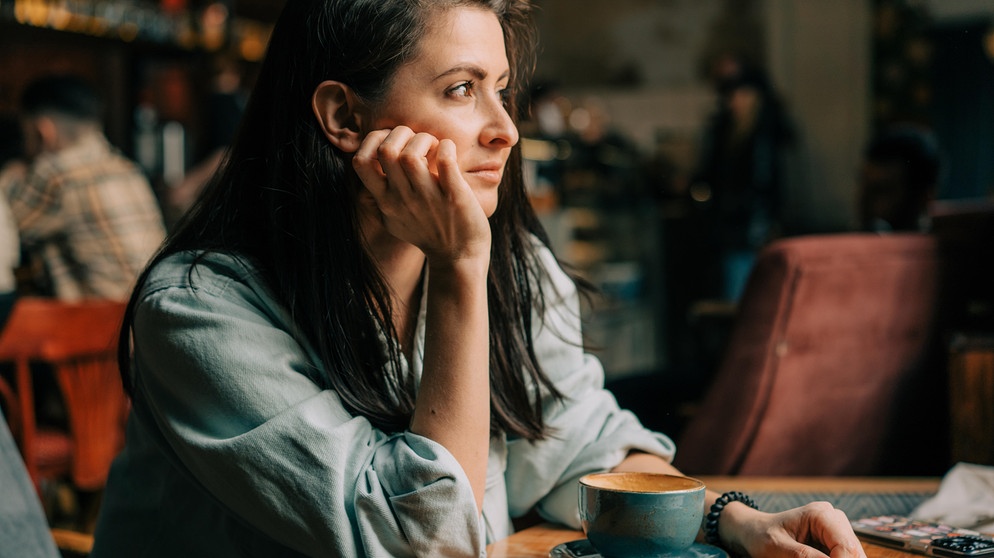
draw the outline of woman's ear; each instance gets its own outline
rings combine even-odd
[[[358,98],[347,85],[337,81],[328,80],[319,84],[312,95],[312,108],[324,134],[332,144],[344,152],[353,153],[358,150],[361,143],[361,119],[360,112],[361,104]]]

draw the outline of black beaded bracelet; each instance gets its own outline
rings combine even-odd
[[[732,502],[738,501],[758,511],[758,507],[751,497],[737,491],[723,493],[710,508],[704,527],[705,536],[705,540],[708,544],[715,545],[719,544],[718,524],[721,513],[726,505]]]

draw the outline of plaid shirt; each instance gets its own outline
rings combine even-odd
[[[0,186],[7,194],[23,245],[32,255],[40,257],[46,266],[55,296],[66,301],[87,298],[124,299],[128,297],[138,274],[163,240],[165,232],[161,211],[148,181],[136,165],[116,151],[102,134],[94,134],[59,152],[43,154],[37,158],[25,177]]]

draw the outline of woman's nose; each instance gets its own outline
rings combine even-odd
[[[519,134],[516,126],[510,116],[503,102],[499,98],[489,103],[488,110],[488,121],[482,132],[481,141],[485,146],[498,147],[510,147],[516,144],[519,139]]]

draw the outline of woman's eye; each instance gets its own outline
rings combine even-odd
[[[508,106],[511,100],[511,88],[504,88],[499,90],[497,93],[502,103],[506,108]]]
[[[458,84],[447,91],[449,95],[466,97],[472,95],[473,83],[474,82],[469,81]]]

